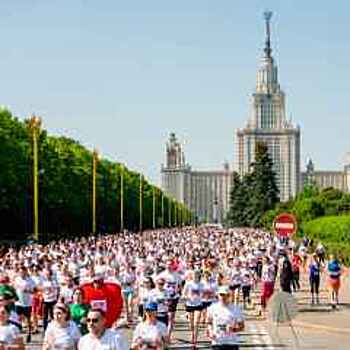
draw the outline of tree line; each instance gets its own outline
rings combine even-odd
[[[79,236],[91,232],[92,222],[92,171],[93,153],[72,138],[50,136],[45,130],[41,130],[38,141],[39,207],[39,231],[43,240],[61,237]],[[21,121],[4,108],[0,113],[0,205],[1,239],[23,240],[29,238],[33,227],[33,158],[31,134],[28,125],[28,121]],[[97,165],[96,192],[96,212],[97,232],[119,232],[121,223],[121,175],[123,171],[124,205],[124,228],[135,231],[139,229],[140,215],[139,205],[140,201],[140,174],[127,169],[123,164],[100,158]],[[165,194],[157,187],[143,179],[142,184],[143,212],[143,229],[153,228],[153,200],[155,196],[155,226],[173,226],[190,221],[191,215],[188,209]]]

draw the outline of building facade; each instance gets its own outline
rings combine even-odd
[[[309,158],[306,165],[306,171],[301,174],[302,180],[303,185],[316,185],[318,188],[323,189],[332,187],[341,191],[346,192],[350,192],[350,164],[345,165],[342,171],[328,171],[316,170],[311,158]]]
[[[255,157],[255,147],[258,142],[264,142],[268,147],[269,153],[272,159],[281,201],[286,201],[296,196],[303,186],[311,181],[321,188],[333,187],[346,192],[350,192],[350,153],[347,164],[342,171],[315,171],[313,164],[309,162],[305,172],[301,172],[300,163],[300,128],[287,119],[285,102],[286,96],[280,86],[278,76],[278,68],[272,55],[270,32],[271,13],[267,11],[265,15],[266,27],[266,40],[263,54],[257,74],[255,91],[252,96],[251,111],[245,128],[236,130],[234,148],[235,160],[234,169],[241,176],[249,172]],[[175,134],[171,134],[166,147],[166,164],[161,168],[162,187],[167,193],[186,205],[196,216],[200,222],[223,222],[229,209],[229,201],[232,184],[232,171],[227,163],[222,170],[212,171],[193,171],[185,161],[184,153],[181,145],[176,138]]]
[[[236,159],[235,170],[242,176],[250,171],[250,166],[255,158],[255,147],[258,142],[263,142],[267,145],[269,153],[272,159],[281,201],[286,201],[295,196],[300,189],[300,128],[296,127],[286,118],[285,95],[281,89],[278,79],[278,69],[271,54],[272,52],[270,40],[270,25],[271,13],[265,13],[266,25],[266,39],[264,51],[260,66],[258,70],[256,84],[256,89],[252,97],[252,105],[250,117],[245,128],[236,130],[235,141],[235,151]]]
[[[174,133],[172,132],[166,146],[166,162],[161,169],[161,177],[162,187],[166,193],[187,206],[195,215],[199,222],[222,223],[229,208],[229,197],[231,189],[231,185],[232,173],[227,162],[222,170],[214,171],[192,171],[191,167],[185,162],[185,158],[183,150]]]

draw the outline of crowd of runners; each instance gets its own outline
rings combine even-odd
[[[332,256],[326,261],[326,252],[321,243],[311,252],[307,238],[297,244],[291,240],[281,240],[267,232],[255,229],[223,229],[211,226],[195,228],[191,227],[101,236],[54,242],[45,246],[35,244],[24,246],[18,250],[10,249],[1,257],[0,268],[0,350],[15,349],[21,350],[30,342],[33,334],[43,333],[43,349],[86,350],[163,349],[172,343],[177,310],[184,308],[186,312],[192,349],[196,349],[199,333],[204,331],[215,349],[238,349],[240,331],[245,330],[244,309],[252,307],[252,292],[260,294],[257,310],[257,317],[264,317],[268,302],[276,289],[292,294],[300,289],[300,274],[307,274],[310,285],[310,304],[320,304],[319,292],[320,278],[326,278],[331,292],[330,304],[334,307],[340,302],[338,296],[342,269],[339,262]],[[128,339],[121,330],[121,326],[132,328],[132,339]]]

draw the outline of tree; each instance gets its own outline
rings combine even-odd
[[[244,194],[243,184],[238,173],[233,171],[232,180],[232,189],[230,195],[230,207],[229,212],[227,218],[229,226],[235,227],[244,226],[244,213],[243,215],[245,205],[244,201],[244,197],[245,193]]]
[[[274,208],[279,201],[279,192],[276,181],[276,176],[273,170],[273,163],[268,153],[268,146],[263,142],[259,142],[256,144],[255,155],[255,161],[251,164],[252,168],[251,179],[251,188],[248,205],[251,210],[251,215],[249,224],[253,227],[261,226],[263,214],[267,211]]]
[[[267,146],[264,143],[260,142],[256,144],[255,160],[251,165],[251,172],[244,175],[241,180],[237,173],[233,173],[233,186],[230,199],[230,208],[228,216],[228,220],[231,226],[240,227],[238,226],[260,227],[263,223],[263,216],[266,211],[274,208],[279,201],[278,192],[275,173],[273,171],[273,164],[268,152]]]
[[[40,237],[44,241],[66,237],[80,236],[91,231],[92,185],[92,153],[76,141],[65,137],[51,137],[45,130],[41,130],[38,142],[39,164],[39,227]],[[0,142],[1,146],[0,159],[0,205],[1,235],[0,239],[23,240],[27,238],[33,227],[32,218],[33,195],[32,176],[32,141],[26,121],[22,122],[12,116],[8,110],[0,110]],[[118,232],[120,228],[120,203],[121,165],[105,159],[99,159],[97,166],[97,177],[96,181],[97,205],[96,212],[98,233],[111,232]],[[139,179],[140,175],[125,168],[124,173],[124,228],[131,230],[137,230],[139,225]],[[143,225],[144,229],[151,228],[153,224],[153,186],[144,180],[143,192],[144,200]],[[163,194],[164,198],[164,216],[168,213],[168,197]],[[161,222],[161,210],[157,209],[156,222]],[[173,207],[179,204],[174,201]],[[160,207],[160,200],[156,204]],[[159,189],[159,199],[161,194]]]

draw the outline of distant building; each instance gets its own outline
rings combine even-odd
[[[301,174],[302,179],[302,183],[305,185],[315,185],[321,189],[332,187],[339,190],[346,192],[350,192],[350,164],[344,166],[343,171],[327,171],[318,170],[316,171],[313,163],[310,157],[306,165],[306,171]]]
[[[286,116],[285,95],[280,86],[278,79],[278,69],[271,54],[270,27],[271,13],[267,11],[265,15],[266,25],[266,39],[264,51],[260,66],[257,73],[256,88],[252,96],[252,106],[251,113],[245,128],[236,130],[235,137],[235,162],[234,169],[241,176],[249,172],[251,164],[255,159],[255,147],[258,142],[264,142],[272,159],[281,201],[286,201],[296,196],[305,184],[313,183],[322,188],[333,187],[350,193],[350,160],[343,171],[316,171],[310,159],[306,171],[302,173],[300,167],[300,128],[292,123]],[[161,169],[162,187],[167,193],[188,206],[201,222],[222,223],[229,209],[229,201],[232,184],[232,172],[227,163],[222,170],[212,171],[193,171],[186,162],[183,150],[174,133],[171,133],[166,148],[166,163]]]
[[[250,166],[255,158],[255,147],[257,143],[262,141],[268,146],[268,150],[273,162],[273,168],[275,172],[281,201],[286,201],[295,196],[300,189],[300,128],[293,126],[292,122],[287,120],[285,106],[285,94],[281,89],[278,80],[278,69],[271,54],[272,51],[270,43],[270,26],[271,12],[265,13],[266,25],[266,40],[263,57],[257,75],[256,92],[253,94],[251,115],[245,128],[236,130],[235,145],[235,149],[236,159],[235,170],[242,176],[250,171]]]
[[[169,140],[166,146],[166,164],[161,169],[161,176],[162,188],[169,194],[187,206],[195,215],[199,222],[222,223],[229,208],[229,198],[231,186],[232,173],[227,162],[222,170],[214,171],[192,171],[191,167],[186,163],[184,153],[181,145],[176,138],[175,134],[171,132]]]

